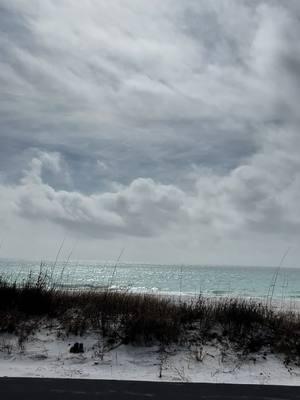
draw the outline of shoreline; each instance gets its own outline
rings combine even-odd
[[[161,298],[171,299],[178,303],[178,299],[193,301],[200,297],[210,301],[218,301],[223,299],[242,300],[257,302],[258,303],[268,305],[269,302],[267,296],[245,296],[225,294],[223,295],[219,295],[204,293],[195,294],[191,293],[179,292],[151,290],[130,290],[130,288],[113,286],[108,288],[107,286],[99,286],[87,285],[83,286],[61,285],[57,285],[57,289],[60,290],[70,292],[88,292],[101,293],[106,291],[110,292],[129,293],[133,295],[143,295]],[[276,309],[281,309],[289,311],[290,309],[300,311],[300,297],[273,297],[270,305]]]
[[[300,298],[281,299],[277,298],[272,298],[271,305],[266,297],[261,297],[239,296],[218,296],[195,295],[190,294],[186,293],[170,292],[171,293],[163,292],[157,292],[145,291],[141,292],[135,291],[134,292],[128,291],[128,293],[140,295],[144,295],[151,296],[164,299],[170,299],[177,303],[181,301],[184,302],[191,302],[195,301],[200,298],[202,298],[208,302],[216,302],[224,300],[238,300],[252,302],[271,307],[272,308],[277,311],[300,312]],[[109,290],[114,291],[114,288]],[[122,292],[122,289],[119,291]]]

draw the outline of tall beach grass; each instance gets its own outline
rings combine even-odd
[[[104,339],[112,344],[166,344],[175,343],[188,345],[203,344],[214,342],[225,343],[243,354],[255,353],[263,349],[283,356],[286,362],[300,364],[300,317],[297,312],[277,311],[268,304],[240,298],[229,298],[211,299],[200,296],[186,300],[148,294],[134,294],[127,291],[113,291],[108,288],[96,291],[76,291],[60,289],[51,283],[51,274],[42,271],[35,279],[29,274],[28,279],[20,283],[0,279],[0,331],[14,333],[24,340],[44,324],[58,322],[60,334],[67,335],[71,334],[82,335],[91,331],[96,332]]]

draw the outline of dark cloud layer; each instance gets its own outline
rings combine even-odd
[[[265,242],[267,248],[298,240],[300,234],[299,125],[298,113],[300,61],[299,29],[300,9],[298,1],[257,0],[253,1],[153,1],[121,0],[109,5],[101,1],[44,1],[2,0],[0,6],[0,218],[4,232],[12,237],[17,232],[42,232],[51,241],[61,230],[88,240],[105,240],[112,247],[131,238],[147,238],[141,247],[148,258],[146,246],[157,249],[156,258],[171,259],[171,255],[158,244],[157,240],[178,244],[187,242],[193,260],[200,256],[197,247],[202,239],[208,248],[226,236],[221,254],[228,252],[228,260],[232,260],[230,240],[237,243],[237,253],[244,255],[243,242],[255,243],[255,235]],[[245,257],[251,259],[251,250]]]

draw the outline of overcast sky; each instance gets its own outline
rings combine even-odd
[[[287,248],[292,247],[285,264],[300,267],[300,138],[299,134],[300,74],[300,2],[296,0],[150,0],[42,0],[0,0],[0,221],[1,257],[54,258],[62,238],[66,237],[65,254],[75,245],[74,258],[114,259],[125,246],[124,260],[160,263],[206,263],[258,265],[276,265]]]

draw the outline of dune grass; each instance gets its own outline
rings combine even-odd
[[[30,276],[25,282],[18,284],[0,279],[0,332],[8,332],[18,334],[21,343],[44,323],[56,321],[59,325],[61,334],[71,334],[82,335],[87,332],[96,331],[103,338],[111,343],[138,344],[148,345],[154,343],[166,344],[177,343],[190,345],[210,343],[216,341],[229,344],[233,348],[246,354],[254,353],[266,348],[269,352],[283,354],[286,362],[300,364],[300,314],[289,312],[276,312],[269,306],[252,300],[224,298],[217,300],[208,299],[200,296],[186,301],[176,301],[172,298],[156,296],[148,294],[135,294],[124,291],[74,291],[58,289],[50,285],[46,274],[40,274],[35,280]]]

